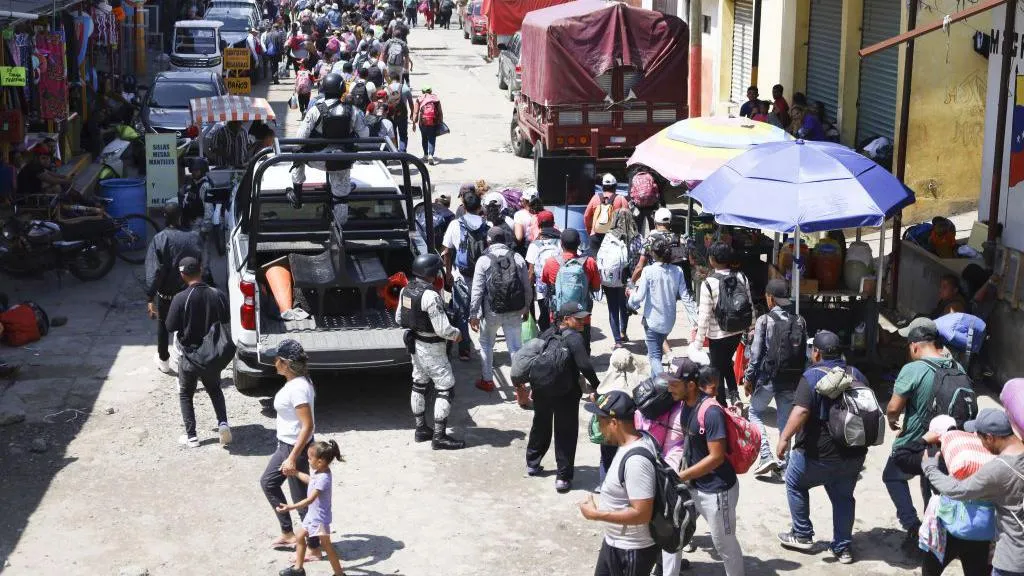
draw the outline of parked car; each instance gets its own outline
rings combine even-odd
[[[472,44],[486,42],[487,32],[487,18],[483,14],[483,2],[472,2],[467,9],[467,14],[465,19],[463,28],[464,38],[470,39]]]
[[[520,63],[521,33],[517,31],[507,43],[497,45],[500,51],[498,61],[499,88],[507,91],[509,100],[514,101],[515,93],[521,90],[521,68]]]
[[[144,95],[139,116],[140,125],[135,128],[140,134],[151,133],[176,133],[180,139],[190,124],[189,111],[189,101],[194,98],[220,96],[227,93],[221,76],[212,72],[204,71],[171,71],[158,73],[149,89]]]
[[[221,22],[209,20],[183,20],[175,23],[170,60],[170,70],[211,72],[217,75],[223,74],[223,49],[226,45],[220,35]]]

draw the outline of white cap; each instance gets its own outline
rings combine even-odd
[[[667,224],[671,222],[672,218],[672,212],[667,208],[663,207],[655,211],[654,217],[654,222],[658,224]]]
[[[485,194],[482,199],[481,205],[486,206],[489,204],[498,204],[503,211],[507,206],[504,196],[499,192],[493,191]]]
[[[521,199],[528,201],[527,202],[531,201],[539,196],[539,192],[536,187],[529,187],[522,191]]]
[[[605,187],[613,186],[617,186],[618,182],[614,175],[610,173],[606,173],[602,178],[602,186]]]

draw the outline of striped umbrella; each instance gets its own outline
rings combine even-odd
[[[643,164],[674,183],[703,180],[727,162],[758,144],[793,140],[785,131],[769,124],[744,118],[730,118],[714,116],[690,118],[678,122],[662,130],[639,145],[626,165]]]

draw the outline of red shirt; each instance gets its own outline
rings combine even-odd
[[[588,279],[590,289],[595,291],[601,288],[601,277],[595,261],[592,257],[586,256],[583,263],[584,271]],[[546,284],[553,287],[555,284],[558,272],[561,264],[558,258],[549,258],[544,265],[541,276],[541,281]],[[562,259],[566,261],[578,257],[570,252],[562,252]],[[586,325],[590,323],[589,316],[585,321]],[[551,310],[552,317],[557,311]]]
[[[603,202],[604,192],[600,194],[594,194],[586,206],[584,214],[584,222],[588,235],[593,233],[593,221],[594,215],[598,207]],[[612,217],[619,209],[628,209],[628,202],[625,196],[620,195],[616,193],[612,201]]]

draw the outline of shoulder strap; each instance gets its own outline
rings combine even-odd
[[[716,398],[708,397],[703,400],[698,408],[697,418],[699,430],[698,429],[699,434],[703,435],[705,431],[705,416],[708,409],[712,406],[718,406],[724,413],[725,411],[718,402]]]
[[[645,446],[641,445],[629,449],[623,457],[618,471],[619,483],[624,485],[625,477],[625,469],[628,459],[636,455],[641,455],[656,467],[657,462],[654,454]],[[647,434],[645,431],[643,435]]]

